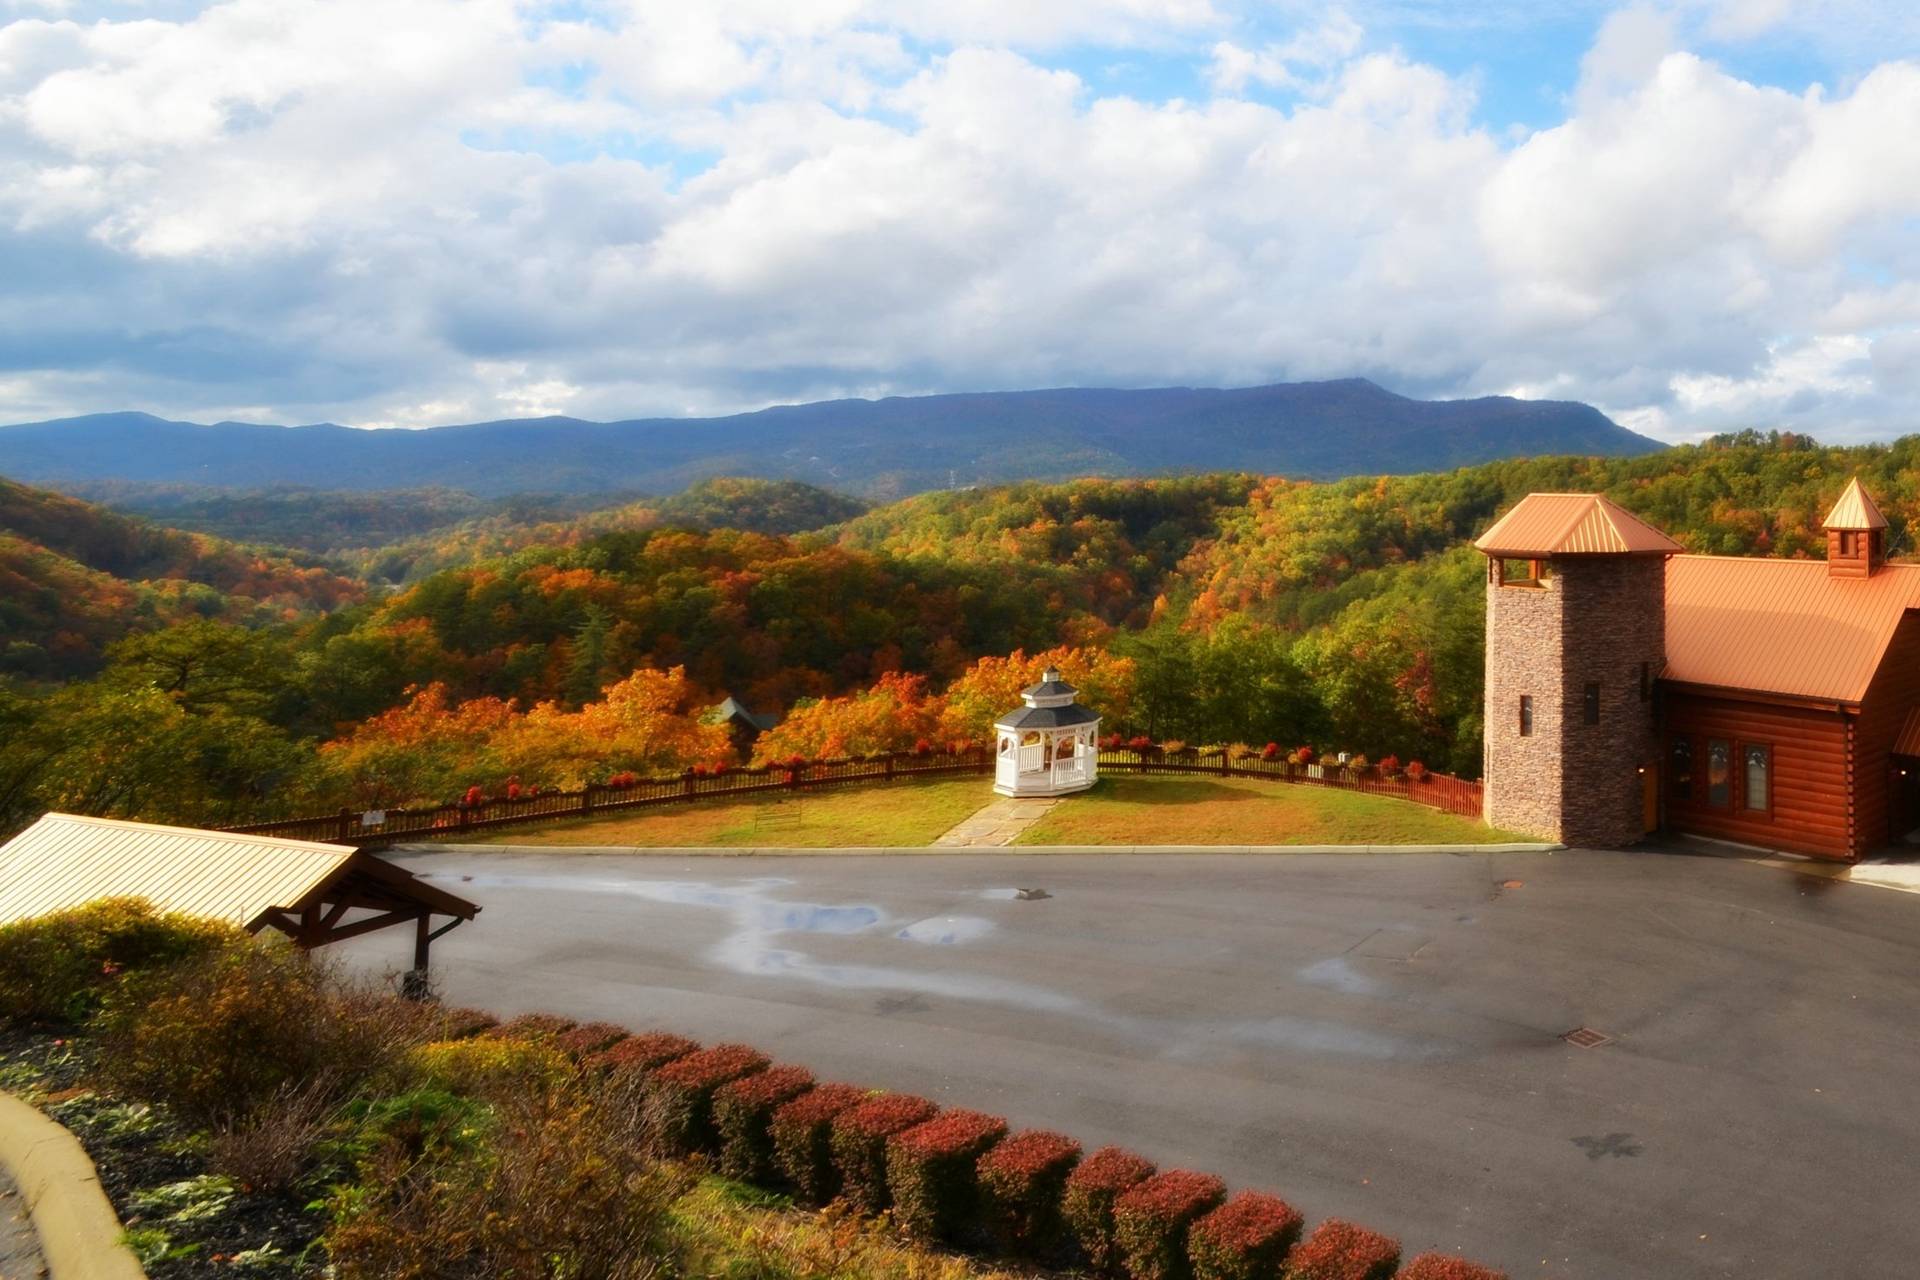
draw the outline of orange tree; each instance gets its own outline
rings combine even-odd
[[[755,746],[754,761],[764,763],[793,757],[822,758],[911,750],[923,739],[932,739],[938,732],[943,703],[927,694],[925,676],[889,672],[869,689],[848,696],[802,701],[777,726],[760,737]]]
[[[977,661],[947,688],[940,724],[943,737],[983,742],[991,736],[993,722],[1001,715],[1021,704],[1020,691],[1037,683],[1046,669],[1056,666],[1066,681],[1080,689],[1079,700],[1102,715],[1104,721],[1115,726],[1125,721],[1131,708],[1135,674],[1134,661],[1095,648],[1063,646],[1030,655],[1019,649],[1004,658],[988,656]]]

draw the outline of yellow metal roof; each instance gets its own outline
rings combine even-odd
[[[1606,498],[1596,494],[1534,493],[1525,497],[1473,544],[1489,556],[1534,557],[1586,554],[1674,554],[1683,549],[1670,537]]]
[[[248,929],[272,908],[290,908],[334,877],[357,852],[350,847],[50,813],[0,848],[0,924],[11,923],[108,897],[141,897],[158,909],[214,919]]]
[[[1887,528],[1889,523],[1856,477],[1851,480],[1824,520],[1823,527],[1828,530],[1861,531]]]

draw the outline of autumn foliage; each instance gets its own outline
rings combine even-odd
[[[976,1165],[981,1156],[1008,1132],[1006,1120],[968,1110],[951,1110],[892,1137],[887,1143],[887,1182],[898,1223],[911,1234],[927,1239],[951,1239],[976,1217],[979,1195]]]

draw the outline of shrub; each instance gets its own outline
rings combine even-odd
[[[1390,1238],[1338,1219],[1329,1219],[1321,1224],[1304,1243],[1292,1251],[1286,1274],[1289,1280],[1390,1280],[1401,1256],[1398,1243]]]
[[[700,1048],[697,1042],[667,1032],[650,1032],[627,1037],[586,1059],[585,1065],[598,1072],[641,1079],[664,1064],[696,1051]]]
[[[1067,1178],[1061,1206],[1064,1221],[1090,1266],[1095,1272],[1113,1272],[1121,1258],[1114,1243],[1114,1204],[1123,1193],[1154,1175],[1154,1166],[1139,1155],[1111,1145],[1098,1150],[1078,1165]]]
[[[1278,759],[1281,755],[1281,750],[1277,743],[1269,742],[1262,748],[1260,755],[1262,760],[1270,762]]]
[[[770,1059],[748,1045],[727,1044],[693,1052],[658,1067],[647,1076],[644,1087],[648,1129],[662,1150],[678,1155],[714,1148],[716,1139],[710,1107],[715,1090],[728,1082],[763,1071]]]
[[[1008,1132],[1006,1120],[972,1111],[955,1109],[895,1135],[886,1143],[886,1180],[898,1223],[910,1234],[924,1239],[950,1240],[976,1216],[979,1199],[976,1165],[980,1158]]]
[[[191,1124],[208,1125],[256,1111],[285,1088],[315,1083],[342,1096],[361,1082],[395,1070],[412,1046],[430,1031],[430,1012],[405,1001],[336,983],[328,967],[275,940],[224,949],[119,985],[102,1011],[102,1070],[110,1082],[134,1095],[176,1108]]]
[[[1031,1254],[1049,1249],[1061,1237],[1060,1202],[1067,1179],[1080,1158],[1081,1144],[1063,1135],[1038,1129],[1015,1134],[986,1152],[976,1166],[986,1217],[1005,1248]]]
[[[408,1061],[420,1083],[456,1094],[478,1097],[497,1097],[521,1091],[546,1091],[573,1073],[567,1058],[550,1042],[488,1037],[460,1040],[432,1042],[415,1048]]]
[[[219,1123],[211,1134],[207,1156],[212,1171],[230,1177],[245,1191],[272,1194],[287,1194],[319,1159],[319,1151],[337,1104],[325,1084],[286,1086],[257,1111]]]
[[[53,1023],[79,1022],[96,1010],[104,996],[123,974],[161,967],[213,951],[246,945],[247,935],[236,928],[193,917],[156,911],[142,899],[102,900],[0,928],[0,1018]]]
[[[1508,1280],[1505,1273],[1453,1256],[1429,1252],[1416,1257],[1397,1273],[1399,1280]]]
[[[614,1024],[603,1022],[590,1022],[578,1025],[555,1036],[554,1043],[560,1050],[577,1059],[589,1057],[610,1047],[627,1036],[626,1029]]]
[[[1226,1185],[1216,1176],[1180,1170],[1158,1174],[1133,1186],[1117,1198],[1113,1207],[1114,1239],[1131,1280],[1183,1280],[1188,1274],[1187,1237],[1190,1224],[1222,1203]]]
[[[1424,780],[1429,772],[1426,767],[1420,760],[1412,760],[1406,767],[1406,774],[1410,780],[1419,781]]]
[[[1383,775],[1391,775],[1398,772],[1401,767],[1401,762],[1395,754],[1389,753],[1381,758],[1377,763],[1377,767]]]
[[[1280,1263],[1299,1238],[1303,1221],[1301,1214],[1280,1198],[1257,1192],[1243,1192],[1193,1223],[1189,1231],[1188,1254],[1196,1280],[1271,1280],[1280,1274]]]
[[[931,1119],[939,1109],[925,1098],[902,1094],[882,1094],[840,1113],[832,1122],[831,1147],[842,1195],[865,1212],[878,1213],[889,1206],[886,1178],[886,1146],[888,1138]]]
[[[536,1040],[552,1040],[577,1026],[574,1020],[547,1013],[523,1013],[483,1033],[491,1037]]]
[[[441,1040],[455,1040],[469,1038],[490,1030],[498,1025],[498,1019],[485,1011],[471,1008],[457,1007],[437,1010],[438,1027],[433,1038]]]
[[[822,1085],[777,1108],[768,1126],[777,1168],[802,1200],[816,1205],[828,1202],[837,1190],[837,1174],[832,1156],[831,1141],[832,1123],[839,1115],[872,1096],[868,1091],[845,1084]]]
[[[791,1066],[779,1066],[723,1084],[714,1094],[712,1109],[715,1127],[719,1137],[721,1171],[732,1178],[763,1184],[771,1180],[774,1169],[770,1122],[775,1110],[813,1087],[814,1077],[807,1069]]]
[[[659,1274],[659,1260],[669,1254],[670,1207],[683,1186],[670,1171],[651,1164],[626,1132],[608,1124],[590,1101],[570,1091],[516,1098],[496,1111],[468,1115],[454,1109],[429,1118],[428,1128],[378,1134],[361,1160],[357,1183],[334,1193],[325,1244],[330,1273],[340,1280],[393,1280],[397,1277],[535,1277],[563,1275],[572,1280],[610,1280]]]

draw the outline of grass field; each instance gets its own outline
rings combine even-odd
[[[1108,775],[1091,791],[1064,799],[1019,838],[1016,845],[1037,848],[1054,845],[1413,845],[1487,843],[1527,839],[1468,819],[1392,798],[1259,780]],[[477,841],[494,844],[627,847],[795,848],[922,847],[995,798],[986,778],[973,778],[847,787],[764,802],[756,798],[722,799],[645,809],[606,818],[504,829]]]
[[[994,798],[989,778],[977,776],[954,780],[907,781],[806,792],[765,803],[757,797],[711,800],[641,809],[607,818],[505,829],[479,842],[501,844],[723,848],[786,847],[809,848],[924,846]]]
[[[1108,774],[1091,790],[1058,804],[1015,842],[1020,845],[1170,845],[1433,844],[1522,841],[1528,838],[1492,829],[1480,822],[1394,798],[1253,779],[1216,779]]]

